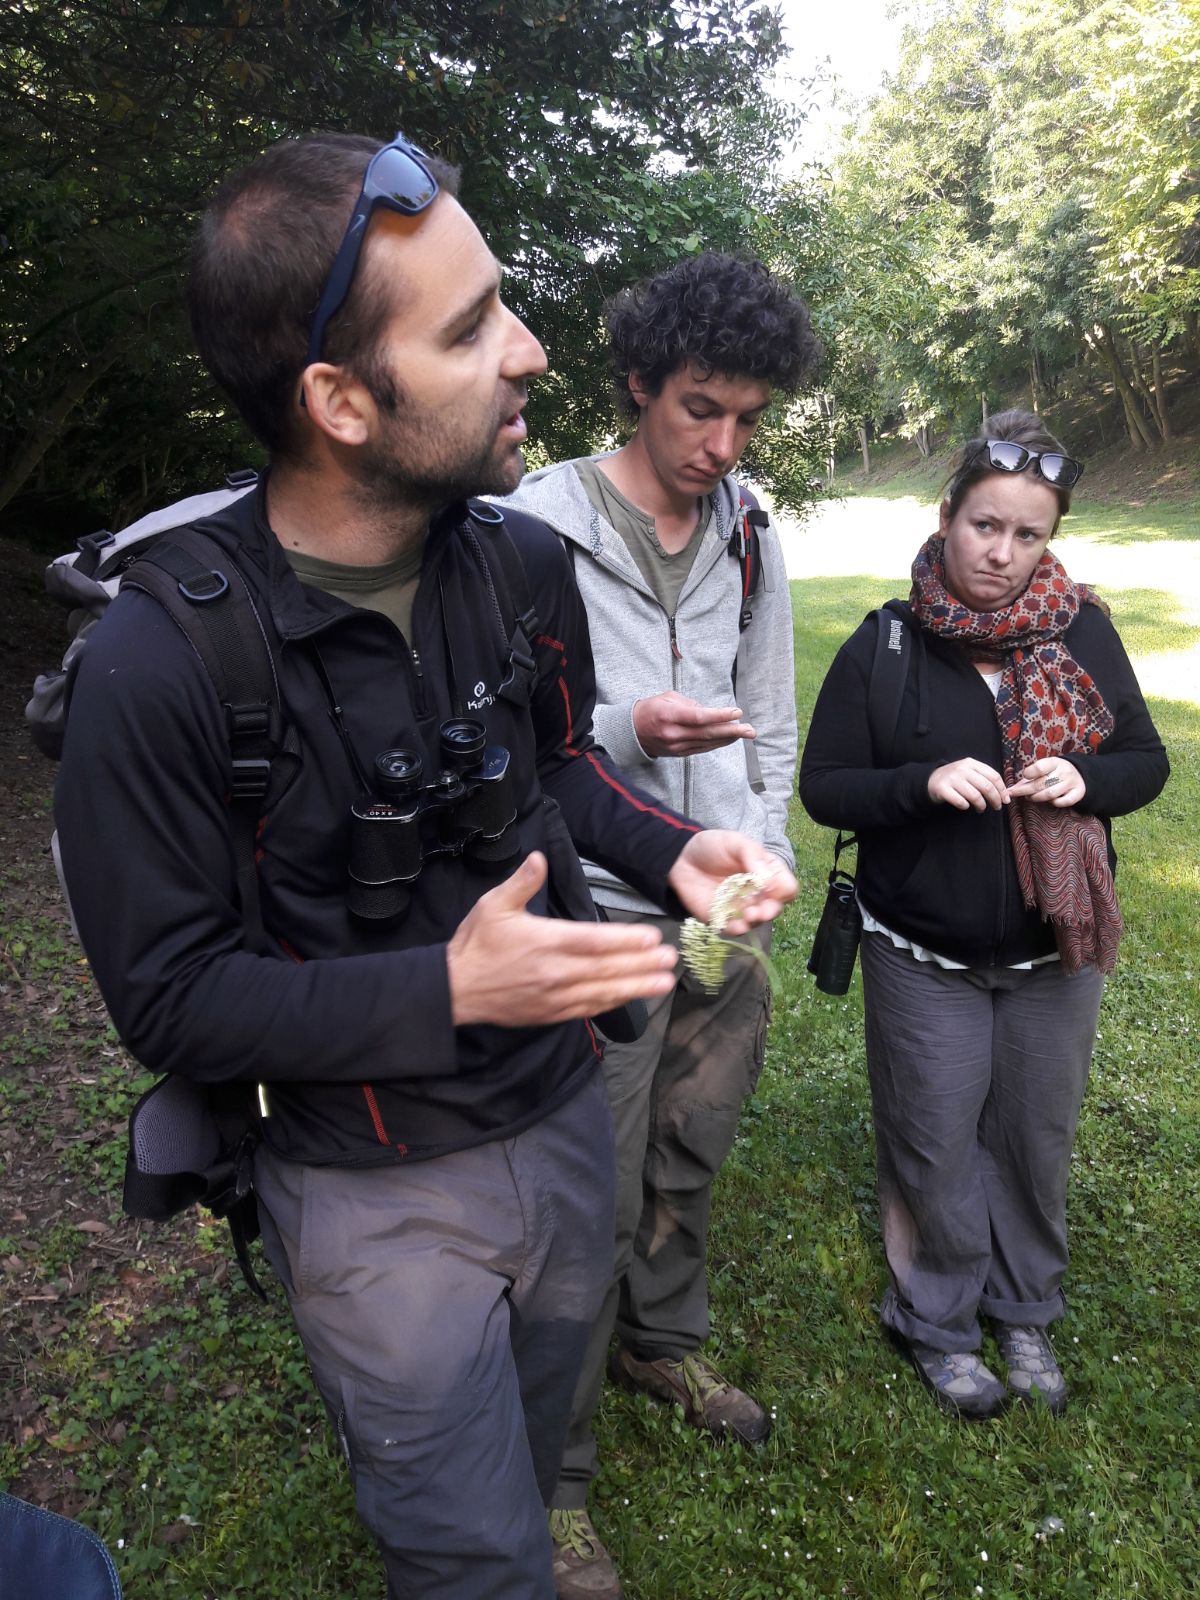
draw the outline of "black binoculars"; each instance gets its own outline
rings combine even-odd
[[[826,994],[840,996],[848,992],[862,930],[862,919],[856,896],[855,878],[836,868],[830,872],[826,898],[807,966],[808,972],[814,975],[817,988]]]
[[[460,856],[477,871],[490,872],[506,866],[520,853],[508,749],[487,745],[484,722],[471,717],[444,721],[439,728],[442,767],[431,784],[423,783],[424,765],[420,753],[408,747],[385,750],[374,759],[372,793],[362,796],[351,807],[348,909],[358,919],[375,924],[397,920],[409,911],[413,886],[426,860],[439,856]]]

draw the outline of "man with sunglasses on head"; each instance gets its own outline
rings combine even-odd
[[[390,1595],[445,1600],[549,1600],[554,1588],[546,1517],[582,1351],[609,1277],[612,1221],[612,1137],[591,1017],[671,989],[675,954],[652,930],[595,923],[570,838],[661,905],[703,916],[727,874],[773,867],[763,847],[735,833],[702,829],[619,774],[591,734],[594,687],[585,614],[558,539],[533,519],[468,499],[511,491],[521,477],[526,383],[546,366],[541,346],[501,300],[501,270],[454,196],[455,172],[406,143],[323,135],[278,144],[220,188],[204,216],[191,263],[188,303],[199,352],[270,454],[258,488],[204,523],[224,583],[244,584],[277,677],[281,726],[253,847],[263,939],[249,938],[231,807],[231,731],[246,708],[222,705],[188,636],[146,591],[123,590],[80,654],[56,806],[64,865],[84,943],[121,1036],[142,1063],[227,1089],[242,1083],[257,1109],[254,1181],[266,1253],[283,1282],[319,1389],[354,1478],[358,1507],[384,1558]],[[780,864],[744,913],[747,926],[771,919],[796,888]]]
[[[533,473],[519,489],[515,502],[550,523],[565,541],[588,613],[596,661],[598,735],[626,771],[663,802],[749,833],[790,870],[794,861],[785,830],[797,756],[791,603],[778,535],[732,474],[775,392],[793,393],[813,370],[819,351],[804,303],[756,262],[705,252],[616,297],[607,312],[618,405],[634,432],[622,449]],[[617,1218],[612,1282],[585,1357],[551,1518],[558,1600],[614,1600],[621,1593],[618,1575],[588,1516],[585,1502],[599,1463],[592,1425],[614,1326],[619,1340],[609,1368],[616,1383],[678,1406],[689,1425],[749,1446],[762,1444],[771,1428],[767,1411],[700,1354],[709,1332],[706,1255],[712,1184],[734,1140],[740,1110],[762,1067],[770,994],[761,964],[743,957],[714,995],[689,978],[649,1003],[649,1026],[637,1041],[609,1043],[603,1066],[613,1112],[617,1151]],[[592,895],[615,925],[648,928],[677,944],[681,924],[605,862],[585,864]]]

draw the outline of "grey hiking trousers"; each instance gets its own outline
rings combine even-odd
[[[611,1104],[616,1145],[616,1226],[608,1291],[589,1338],[574,1401],[562,1468],[551,1504],[560,1509],[582,1509],[598,1466],[592,1423],[603,1383],[606,1353],[615,1326],[620,1342],[644,1359],[678,1359],[701,1348],[709,1333],[706,1257],[712,1184],[734,1141],[741,1104],[755,1088],[762,1068],[770,1010],[770,991],[762,965],[748,957],[730,957],[722,989],[711,996],[684,974],[672,993],[649,1002],[647,1031],[633,1044],[606,1044],[603,1072]],[[676,920],[609,909],[612,921],[653,923],[677,946],[680,924]],[[769,949],[770,926],[749,934],[760,949]]]
[[[1062,1281],[1067,1267],[1066,1198],[1070,1158],[1096,1031],[1104,978],[1094,967],[1069,977],[1055,961],[1025,971],[1002,968],[951,970],[917,960],[880,933],[867,933],[861,946],[868,1068],[871,1085],[882,1235],[892,1284],[881,1305],[882,1322],[905,1336],[947,1352],[975,1351],[981,1343],[980,1310],[998,1321],[1043,1327],[1063,1315]]]
[[[599,1071],[568,1103],[514,1138],[402,1166],[355,1168],[303,1166],[259,1150],[254,1171],[266,1252],[285,1287],[315,1380],[349,1465],[360,1519],[376,1538],[386,1568],[388,1600],[554,1600],[546,1506],[554,1485],[582,1352],[610,1276],[613,1215],[611,1122]]]

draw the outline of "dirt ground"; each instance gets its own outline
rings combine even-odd
[[[116,1200],[89,1168],[89,1152],[125,1130],[124,1108],[97,1116],[88,1101],[97,1047],[116,1053],[116,1043],[104,1044],[106,1013],[70,929],[48,848],[55,765],[34,749],[22,712],[35,674],[59,661],[66,642],[65,615],[47,600],[42,586],[46,556],[5,543],[6,582],[0,589],[0,1190],[0,1435],[15,1444],[36,1444],[25,1474],[10,1485],[14,1493],[72,1516],[82,1501],[72,1468],[70,1440],[51,1437],[41,1401],[40,1355],[49,1340],[84,1322],[84,1313],[101,1305],[118,1321],[156,1293],[157,1269],[192,1255],[189,1230],[134,1222],[115,1214]]]

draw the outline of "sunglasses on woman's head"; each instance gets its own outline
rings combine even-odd
[[[990,439],[984,441],[990,467],[1003,472],[1018,473],[1032,463],[1033,470],[1049,484],[1068,490],[1079,481],[1084,469],[1081,463],[1060,452],[1043,452],[1033,451],[1010,441]]]

